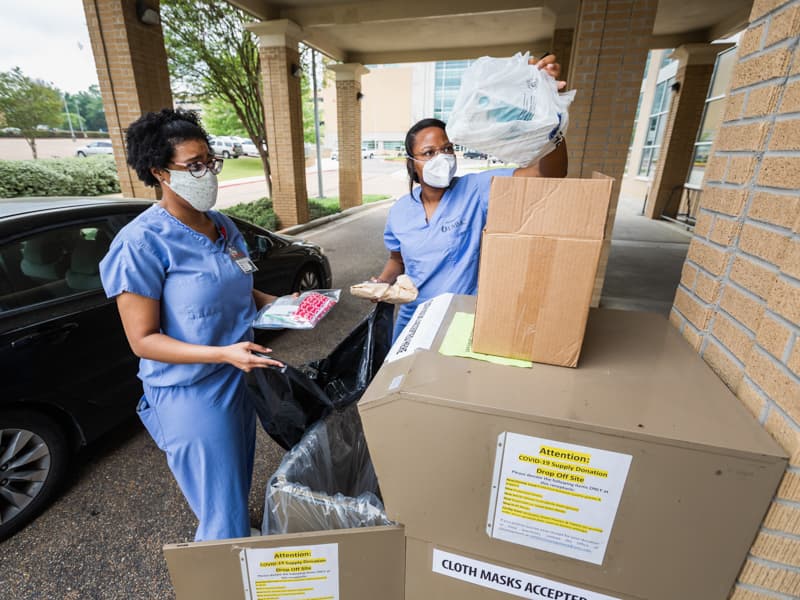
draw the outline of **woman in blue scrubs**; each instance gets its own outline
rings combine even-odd
[[[478,269],[481,235],[486,222],[491,178],[499,176],[536,177],[565,177],[567,170],[566,144],[562,141],[555,150],[536,163],[524,168],[491,170],[455,178],[456,160],[454,148],[445,131],[445,123],[437,119],[424,119],[413,126],[406,135],[405,146],[411,192],[397,201],[390,210],[384,234],[384,242],[390,254],[382,272],[374,281],[393,283],[400,274],[407,273],[420,292],[416,301],[400,306],[394,332],[395,340],[405,326],[419,304],[442,293],[477,294]],[[554,55],[548,54],[539,60],[530,62],[557,79],[561,69]],[[567,84],[559,81],[559,90]]]
[[[115,298],[129,344],[140,360],[139,376],[145,390],[136,410],[154,441],[166,454],[170,469],[199,522],[194,540],[207,540],[250,536],[248,505],[255,445],[255,416],[243,375],[247,371],[281,363],[259,355],[271,350],[254,343],[251,323],[258,309],[275,298],[253,289],[252,265],[241,233],[227,216],[211,210],[217,196],[217,177],[223,163],[210,152],[208,137],[194,112],[168,109],[144,115],[129,126],[126,136],[128,163],[146,185],[160,187],[163,198],[119,231],[100,267],[106,296]]]

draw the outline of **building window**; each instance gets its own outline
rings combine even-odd
[[[473,60],[460,60],[456,61],[440,61],[435,63],[434,97],[434,104],[433,117],[447,122],[452,110],[457,95],[460,88],[462,75],[467,68],[472,64]]]
[[[365,150],[373,150],[377,149],[377,142],[374,140],[363,140],[362,143],[362,149]]]
[[[657,84],[650,116],[648,122],[638,175],[642,177],[651,177],[656,168],[660,151],[660,147],[668,119],[671,96],[671,87],[675,80],[674,75]]]
[[[383,141],[383,149],[386,151],[400,151],[404,150],[404,141]]]
[[[726,106],[726,94],[736,60],[736,46],[720,53],[717,57],[705,104],[703,116],[696,140],[691,170],[686,184],[695,187],[701,187],[712,144],[719,128],[722,123]]]

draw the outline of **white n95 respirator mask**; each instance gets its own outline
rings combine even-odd
[[[440,153],[424,164],[422,176],[423,180],[427,185],[437,188],[447,188],[450,184],[457,170],[456,157],[451,154],[444,154]]]

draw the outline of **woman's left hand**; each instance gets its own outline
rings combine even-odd
[[[565,81],[559,81],[558,78],[561,72],[561,67],[557,60],[556,55],[548,53],[540,59],[530,58],[528,63],[534,65],[543,70],[557,80],[558,91],[561,91],[565,89],[567,85]]]

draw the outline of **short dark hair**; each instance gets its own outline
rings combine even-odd
[[[126,134],[127,164],[135,170],[139,178],[148,186],[157,186],[159,183],[149,169],[153,168],[165,169],[173,157],[175,145],[192,140],[201,140],[210,145],[208,134],[202,127],[197,112],[189,110],[165,108],[158,112],[148,112],[129,125]]]
[[[410,157],[413,156],[413,148],[417,133],[425,128],[436,127],[446,131],[446,124],[441,120],[433,118],[427,118],[419,121],[410,128],[406,135],[404,144],[407,157],[407,172],[409,176],[409,190],[412,191],[414,183],[419,183],[419,178],[414,168],[413,161]]]

